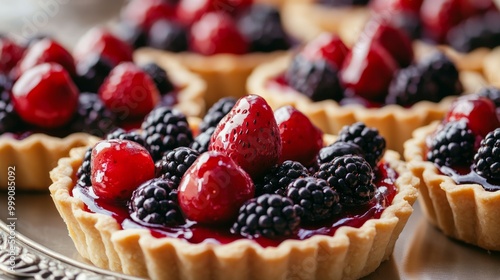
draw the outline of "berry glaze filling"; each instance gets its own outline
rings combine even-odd
[[[451,167],[443,166],[437,166],[442,174],[449,176],[453,179],[455,183],[460,184],[478,184],[482,186],[487,191],[491,191],[491,192],[500,190],[500,180],[496,180],[488,179],[482,177],[474,171],[473,166],[455,166]]]
[[[122,229],[145,228],[149,229],[152,235],[158,238],[166,237],[183,239],[191,243],[197,244],[205,242],[219,244],[227,244],[240,239],[246,239],[242,236],[230,233],[230,225],[208,226],[187,219],[184,224],[170,227],[141,223],[132,219],[124,203],[112,202],[100,198],[96,195],[91,187],[83,187],[78,185],[73,188],[72,194],[74,198],[82,200],[85,206],[84,209],[89,212],[112,216],[121,225]],[[263,237],[259,237],[252,239],[263,247],[276,246],[287,239],[304,240],[316,235],[324,235],[333,236],[338,228],[345,226],[360,228],[367,220],[379,218],[385,209],[392,203],[393,199],[397,193],[397,188],[394,183],[398,177],[397,172],[386,163],[382,161],[374,172],[376,177],[374,183],[377,187],[375,196],[370,203],[362,206],[350,207],[345,207],[341,213],[329,219],[320,222],[301,224],[297,232],[290,236],[272,239]]]

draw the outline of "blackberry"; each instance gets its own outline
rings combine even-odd
[[[285,74],[285,78],[290,87],[305,95],[314,101],[318,101],[330,99],[338,101],[343,98],[343,93],[338,76],[338,69],[323,59],[311,61],[299,54],[294,57],[292,62]]]
[[[435,134],[430,143],[429,150],[427,153],[427,160],[433,162],[439,166],[446,166],[450,167],[457,164],[468,164],[473,160],[475,137],[472,131],[468,127],[467,122],[463,119],[457,121],[453,121],[446,124],[440,129]]]
[[[157,20],[151,27],[148,34],[148,38],[147,42],[148,46],[158,49],[174,52],[180,52],[188,50],[188,33],[186,29],[181,25],[172,21],[166,20]]]
[[[461,52],[468,52],[481,47],[494,48],[500,45],[500,13],[497,11],[490,11],[469,18],[461,22],[450,30],[447,35],[447,41],[453,48]]]
[[[500,89],[499,89],[495,87],[482,87],[477,94],[480,96],[485,97],[493,101],[494,102],[496,107],[499,108],[500,108]]]
[[[121,21],[117,24],[116,33],[119,38],[127,43],[134,48],[138,48],[143,47],[147,45],[147,35],[141,27],[133,24],[126,21]]]
[[[96,93],[108,75],[114,67],[113,63],[99,54],[93,54],[88,56],[88,58],[77,63],[76,68],[77,74],[76,83],[81,93],[82,92],[89,92]]]
[[[277,238],[291,235],[297,232],[300,222],[300,218],[298,214],[300,211],[299,207],[295,206],[290,199],[274,194],[266,194],[249,200],[240,208],[237,220],[232,226],[230,230],[232,234],[239,234],[248,238],[256,238],[262,236],[268,238]]]
[[[411,39],[417,39],[421,38],[422,30],[422,26],[419,13],[410,11],[399,11],[396,13],[391,13],[390,18],[387,19],[391,25],[398,29],[403,30],[408,34]]]
[[[175,109],[168,107],[157,107],[148,114],[141,127],[143,131],[143,136],[149,149],[154,161],[158,161],[163,156],[164,152],[180,147],[189,147],[193,140],[192,132],[185,115],[181,112]]]
[[[85,132],[99,137],[103,137],[112,130],[116,128],[116,115],[108,109],[105,106],[97,94],[89,93],[81,93],[79,96],[79,104],[73,120],[70,125],[72,131]]]
[[[318,172],[313,176],[326,180],[330,187],[334,188],[338,193],[340,197],[340,204],[347,206],[358,206],[367,204],[375,197],[376,187],[373,182],[374,174],[372,169],[366,160],[362,157],[349,155],[335,158],[332,162],[323,164],[320,166]]]
[[[229,113],[236,103],[238,99],[231,97],[226,97],[219,100],[214,104],[210,107],[199,126],[200,133],[204,131],[211,127],[216,127],[222,118]]]
[[[359,146],[362,150],[365,158],[372,168],[376,167],[378,162],[382,157],[386,147],[386,142],[384,138],[380,135],[377,129],[367,127],[363,122],[358,122],[348,126],[343,127],[341,131],[339,132],[339,136],[337,141],[342,142],[353,143]]]
[[[300,177],[304,177],[308,176],[308,170],[299,162],[295,161],[287,160],[271,169],[271,171],[264,176],[260,181],[255,184],[255,191],[257,196],[263,194],[277,194],[284,195],[287,187],[291,182]]]
[[[301,218],[303,222],[312,222],[327,219],[341,212],[341,206],[339,203],[339,196],[335,190],[331,188],[326,180],[312,177],[307,177],[303,178],[299,178],[289,184],[285,195],[294,202],[293,203],[301,207],[302,209]]]
[[[195,150],[201,154],[202,153],[208,151],[208,149],[210,142],[211,137],[215,130],[215,127],[209,127],[208,129],[201,133],[196,136],[190,146],[193,150]]]
[[[183,222],[183,218],[181,212],[178,202],[177,190],[174,187],[174,183],[169,180],[159,178],[155,178],[144,183],[135,190],[129,203],[129,211],[133,220],[140,222],[156,225],[170,226],[179,224]]]
[[[117,128],[105,136],[107,140],[116,139],[123,140],[127,140],[135,142],[148,149],[148,147],[142,134],[136,131],[128,131],[128,132],[121,128]]]
[[[12,132],[19,127],[21,120],[15,111],[12,103],[10,97],[8,90],[2,90],[2,86],[0,83],[0,134],[8,132]]]
[[[77,178],[77,185],[81,187],[89,187],[92,185],[91,180],[91,162],[92,148],[88,148],[84,154],[84,158],[81,165],[78,169],[76,174]]]
[[[237,24],[240,31],[249,43],[249,52],[270,52],[278,50],[286,50],[290,48],[290,43],[282,25],[279,11],[274,7],[270,5],[258,4],[254,4],[243,12],[238,21]]]
[[[500,128],[498,128],[488,134],[481,142],[480,148],[477,152],[474,157],[474,170],[481,176],[488,179],[500,180]]]
[[[459,95],[462,91],[462,85],[459,79],[458,72],[454,64],[442,53],[438,53],[425,60],[422,64],[412,65],[398,71],[391,82],[388,94],[385,101],[388,104],[398,104],[402,106],[410,106],[420,101],[426,100],[433,102],[440,102],[444,97],[452,95]]]
[[[356,144],[349,142],[335,142],[328,146],[324,147],[319,151],[317,161],[319,165],[332,161],[335,158],[341,156],[350,154],[355,155],[364,156],[363,150]]]
[[[156,177],[159,177],[170,180],[174,183],[176,187],[178,186],[187,169],[193,164],[200,154],[196,151],[190,148],[186,147],[180,147],[166,153],[161,160],[156,163]]]
[[[165,70],[160,67],[160,66],[153,62],[151,63],[145,64],[142,68],[153,80],[157,88],[162,95],[168,94],[174,90],[174,86],[173,85],[169,79]]]
[[[366,6],[371,1],[369,0],[320,0],[319,2],[322,4],[334,7],[357,6]]]

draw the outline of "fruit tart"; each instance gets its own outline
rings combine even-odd
[[[195,3],[189,0],[176,1],[148,0],[135,0],[128,3],[123,9],[118,27],[118,33],[137,48],[135,55],[140,58],[145,57],[160,63],[164,60],[175,59],[192,71],[200,75],[207,82],[207,93],[205,97],[207,106],[212,106],[220,97],[231,96],[239,97],[245,94],[245,83],[248,76],[257,65],[281,55],[290,47],[291,41],[282,27],[280,13],[276,7],[259,3],[255,3],[251,0],[224,1],[202,0]]]
[[[169,72],[168,76],[163,68],[153,63],[144,64],[140,67],[132,62],[132,49],[126,44],[102,29],[91,38],[92,43],[80,48],[81,52],[74,56],[54,39],[41,37],[30,41],[28,45],[23,46],[6,37],[0,38],[0,154],[1,162],[0,189],[7,189],[8,170],[16,170],[16,185],[18,189],[37,190],[46,190],[50,184],[49,171],[56,166],[58,159],[68,155],[70,149],[79,146],[87,146],[93,137],[101,137],[117,127],[133,126],[147,114],[156,104],[165,103],[177,106],[181,109],[187,106],[185,111],[199,116],[204,110],[202,95],[204,87],[203,81],[192,75],[176,64],[163,65]]]
[[[475,90],[486,83],[481,74],[470,71],[458,71],[453,62],[442,52],[430,52],[425,55],[414,53],[410,38],[400,29],[383,20],[375,19],[368,22],[359,40],[350,49],[339,36],[329,33],[323,33],[290,56],[278,59],[257,67],[248,79],[247,88],[249,93],[262,95],[274,109],[286,105],[293,105],[303,112],[319,127],[325,132],[335,134],[345,125],[360,121],[377,128],[386,139],[390,149],[402,152],[404,141],[410,138],[413,130],[430,122],[442,118],[452,99],[461,94]]]
[[[355,279],[368,275],[391,255],[396,241],[412,211],[412,205],[416,198],[418,180],[412,176],[394,151],[385,151],[385,141],[376,130],[359,123],[344,128],[336,140],[322,133],[304,114],[289,105],[273,111],[263,98],[250,94],[237,100],[230,98],[219,100],[192,132],[188,120],[177,110],[164,107],[153,110],[142,125],[142,137],[164,139],[159,147],[164,151],[160,160],[154,161],[150,147],[137,137],[112,137],[85,148],[74,149],[51,173],[53,183],[50,188],[52,197],[80,254],[97,266],[119,272],[154,279]]]
[[[416,130],[412,139],[405,143],[405,156],[414,175],[420,178],[419,199],[429,221],[449,237],[490,250],[500,251],[499,225],[500,221],[500,160],[499,156],[500,138],[500,90],[491,87],[480,90],[477,94],[461,98],[454,102],[444,119]]]

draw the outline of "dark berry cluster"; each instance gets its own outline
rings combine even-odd
[[[77,180],[77,185],[78,185],[82,187],[88,187],[92,185],[91,180],[91,164],[92,148],[88,148],[85,153],[84,156],[81,166],[78,169],[76,174]]]
[[[147,146],[145,140],[143,136],[140,132],[136,131],[125,131],[125,130],[121,128],[117,128],[108,134],[106,137],[107,140],[115,139],[122,140],[127,140],[135,142],[139,144],[147,149]]]
[[[161,160],[156,163],[156,177],[159,177],[170,180],[177,186],[187,170],[194,162],[200,154],[196,151],[190,148],[186,147],[178,147],[173,150],[166,153]]]
[[[305,177],[308,175],[308,171],[301,163],[294,161],[287,160],[281,164],[273,168],[269,173],[265,175],[261,181],[255,184],[256,192],[257,195],[266,194],[277,194],[284,195],[286,191],[289,184],[296,179],[300,177]]]
[[[432,139],[427,154],[427,160],[431,161],[440,166],[446,166],[450,167],[459,164],[467,164],[471,162],[474,152],[474,147],[475,137],[472,131],[468,127],[467,121],[464,119],[459,120],[446,123],[442,128],[438,130]]]
[[[496,180],[500,180],[500,128],[497,129],[489,133],[481,142],[480,147],[474,157],[474,170],[481,176],[485,178]]]
[[[107,108],[105,106],[97,94],[90,93],[81,93],[79,96],[79,105],[75,114],[73,122],[71,124],[71,131],[84,132],[100,137],[103,137],[111,131],[116,128],[116,122],[117,118],[115,114]]]
[[[458,51],[466,53],[481,47],[494,48],[500,44],[500,14],[497,10],[479,14],[463,21],[451,29],[448,33],[447,39],[449,44]]]
[[[358,122],[349,126],[345,126],[339,133],[338,141],[356,144],[363,151],[364,157],[373,169],[376,167],[378,162],[382,157],[386,147],[386,142],[384,138],[380,135],[377,129],[368,127],[362,122]]]

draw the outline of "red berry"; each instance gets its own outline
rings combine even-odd
[[[199,157],[186,172],[181,181],[178,190],[178,198],[181,209],[187,218],[196,222],[209,224],[230,222],[236,218],[239,208],[248,200],[253,198],[255,189],[253,182],[249,175],[228,156],[217,152],[206,152],[199,156]]]
[[[204,55],[210,55],[222,53],[239,54],[243,54],[247,52],[248,48],[248,44],[243,36],[238,30],[234,21],[229,15],[221,12],[212,12],[204,15],[200,20],[193,24],[191,31],[190,45],[192,50]]]
[[[147,115],[154,107],[160,99],[160,94],[153,81],[149,75],[140,68],[131,62],[125,62],[117,66],[112,70],[99,89],[99,95],[106,107],[116,113],[120,118],[129,120],[140,119]]]
[[[372,0],[370,3],[370,8],[377,13],[398,12],[402,11],[413,12],[419,12],[422,5],[423,0]]]
[[[129,45],[112,34],[107,30],[103,28],[94,28],[85,33],[77,43],[74,49],[73,53],[77,63],[83,63],[84,60],[90,59],[97,54],[106,59],[114,66],[118,65],[122,62],[126,62],[133,61],[133,56],[132,58],[133,50]]]
[[[72,118],[76,110],[78,103],[78,97],[79,93],[68,73],[61,65],[53,63],[45,63],[36,66],[24,72],[14,85],[12,91],[12,99],[15,110],[22,119],[27,122],[43,128],[53,128],[61,126],[69,122]]]
[[[188,26],[192,25],[195,22],[202,18],[202,16],[210,12],[218,11],[229,14],[236,14],[243,9],[249,6],[253,3],[253,0],[180,0],[177,7],[176,16],[180,22]]]
[[[128,3],[124,8],[121,13],[121,18],[124,20],[129,22],[147,32],[156,21],[164,19],[171,20],[175,15],[175,8],[168,3],[164,0],[133,0]]]
[[[38,41],[32,44],[26,51],[23,58],[19,62],[18,67],[19,75],[21,75],[25,72],[37,65],[44,63],[55,63],[59,64],[65,68],[71,76],[75,75],[75,64],[74,60],[72,56],[65,48],[55,41],[47,38]]]
[[[20,46],[13,41],[6,37],[0,37],[0,73],[8,74],[16,65],[20,60],[25,52],[24,48]]]
[[[311,60],[320,59],[325,59],[333,65],[338,69],[341,67],[344,60],[349,51],[347,47],[340,38],[336,35],[329,33],[323,33],[313,40],[307,44],[301,52],[305,57]]]
[[[262,97],[255,95],[249,95],[239,99],[232,109],[219,123],[212,135],[209,146],[209,150],[217,151],[230,157],[240,166],[254,178],[258,178],[266,172],[278,162],[281,155],[282,147],[279,130],[272,109]]]
[[[491,9],[496,9],[495,5],[493,0],[458,0],[458,4],[460,7],[461,12],[464,18],[467,18],[475,15],[482,14]]]
[[[375,40],[390,53],[395,60],[396,60],[400,67],[406,67],[412,63],[414,56],[412,43],[410,37],[403,30],[396,28],[385,22],[381,17],[368,22],[365,28],[365,35],[371,40]]]
[[[359,40],[354,46],[346,58],[341,69],[340,78],[346,90],[370,100],[376,100],[384,98],[386,94],[394,73],[397,69],[397,63],[389,53],[378,42],[370,40]]]
[[[282,153],[280,158],[280,162],[287,160],[291,160],[298,161],[305,166],[311,166],[316,160],[317,155],[323,146],[323,132],[313,124],[311,122],[308,117],[293,107],[288,105],[280,108],[275,111],[275,118],[280,131],[282,146]]]
[[[459,2],[461,0],[424,0],[421,9],[421,18],[424,34],[426,37],[439,43],[445,43],[448,31],[464,19]]]
[[[495,104],[490,99],[482,97],[468,97],[466,96],[455,101],[445,117],[445,122],[458,120],[463,118],[467,119],[469,128],[472,130],[475,135],[478,135],[484,138],[486,134],[500,127],[500,122],[497,117]]]
[[[94,193],[100,198],[113,201],[125,201],[129,199],[135,189],[147,180],[154,178],[155,174],[155,165],[149,153],[144,147],[133,141],[115,139],[102,141],[95,145],[92,152],[91,163],[91,180]]]

